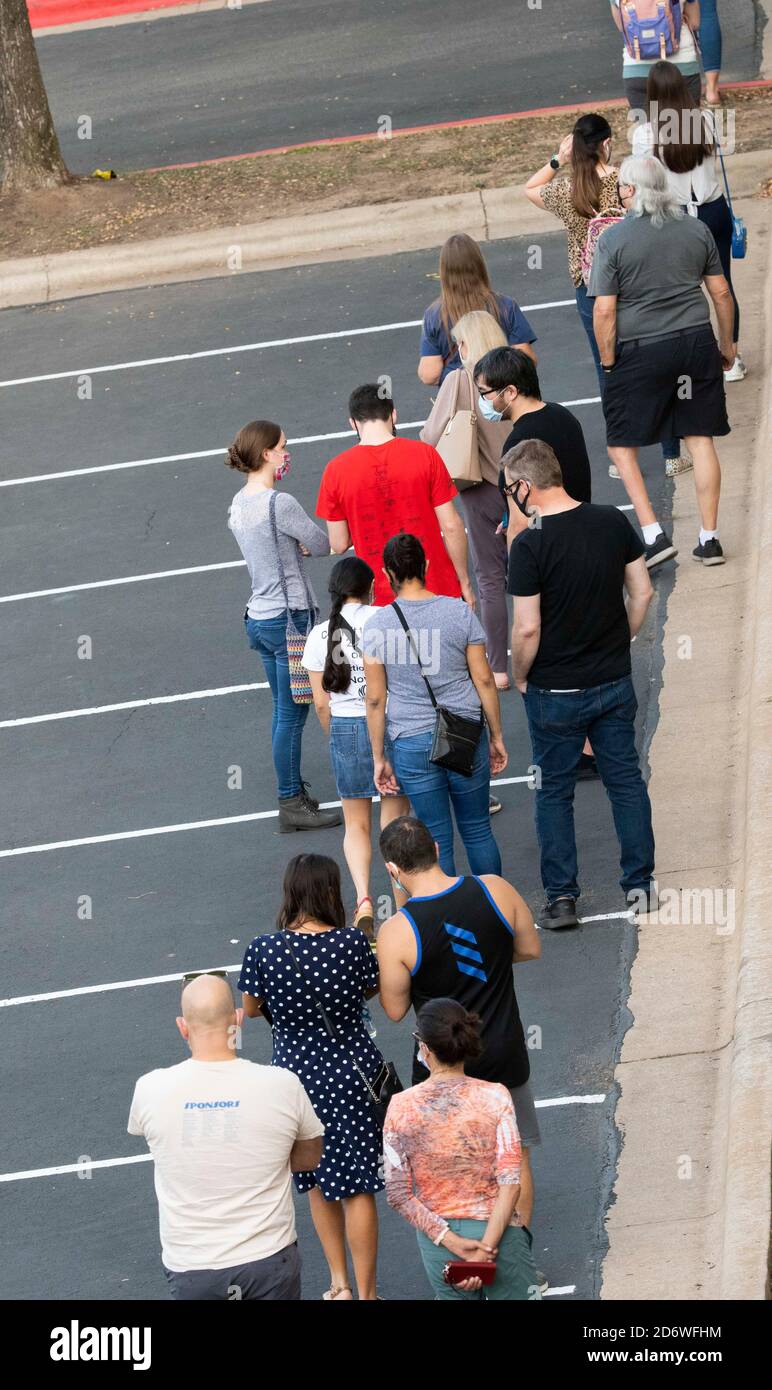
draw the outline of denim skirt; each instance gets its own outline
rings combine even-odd
[[[373,757],[368,733],[366,717],[332,716],[330,726],[330,756],[338,794],[341,799],[369,799],[378,795],[373,779]],[[387,735],[384,746],[385,756],[390,762],[392,754],[390,742]]]

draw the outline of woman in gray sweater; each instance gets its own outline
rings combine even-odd
[[[291,692],[287,648],[288,612],[299,631],[307,635],[316,620],[317,601],[303,569],[303,555],[321,556],[329,554],[329,539],[288,493],[275,493],[275,485],[288,471],[290,460],[283,429],[272,422],[260,420],[246,424],[231,444],[225,461],[228,466],[248,475],[246,484],[232,500],[228,522],[248,566],[252,588],[244,617],[249,646],[261,655],[273,698],[272,753],[278,786],[280,832],[328,827],[341,824],[340,811],[319,809],[319,804],[308,795],[300,771],[302,735],[310,705],[294,703]]]

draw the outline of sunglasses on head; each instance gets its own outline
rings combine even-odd
[[[215,977],[227,980],[227,971],[223,970],[216,969],[212,970],[205,970],[185,973],[182,977],[182,983],[183,987],[193,980],[202,977]]]

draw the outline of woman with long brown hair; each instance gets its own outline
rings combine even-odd
[[[704,222],[714,236],[724,274],[734,299],[734,323],[733,364],[724,373],[725,382],[741,381],[747,373],[738,347],[740,312],[731,277],[732,216],[723,190],[723,180],[718,157],[718,137],[714,114],[701,110],[678,68],[668,61],[659,61],[650,68],[647,87],[648,122],[634,130],[632,146],[634,156],[653,155],[665,166],[668,186],[688,213]]]
[[[612,132],[608,121],[599,113],[586,113],[577,120],[571,134],[564,138],[555,154],[525,183],[523,191],[530,202],[558,217],[566,227],[568,238],[568,266],[575,289],[577,309],[589,343],[602,396],[605,383],[593,327],[593,300],[589,297],[582,276],[581,261],[591,219],[600,215],[620,210],[617,184],[618,170],[611,160]],[[672,476],[692,465],[681,458],[679,440],[668,440],[661,444],[667,475]],[[570,166],[570,174],[560,179],[555,177],[565,166]],[[612,462],[608,471],[614,478],[619,475]]]
[[[458,233],[448,238],[441,249],[439,266],[440,294],[427,309],[424,315],[418,369],[418,377],[425,385],[436,385],[443,381],[448,372],[460,368],[461,362],[456,345],[452,340],[452,329],[459,319],[473,310],[485,310],[500,324],[509,345],[518,347],[537,360],[531,344],[537,341],[533,329],[515,301],[508,296],[498,294],[492,288],[485,259],[477,242],[465,233]]]
[[[330,1269],[331,1286],[323,1299],[349,1301],[354,1298],[349,1281],[346,1245],[350,1250],[360,1300],[375,1300],[378,1221],[374,1195],[385,1186],[380,1171],[382,1135],[368,1088],[385,1065],[365,1026],[363,1004],[378,991],[378,964],[363,931],[346,927],[338,864],[326,855],[302,854],[287,865],[276,931],[257,936],[246,950],[239,982],[246,1017],[264,1016],[271,1025],[273,1040],[272,1065],[289,1069],[299,1077],[325,1130],[322,1160],[316,1170],[292,1174],[297,1191],[309,1193],[312,1218]]]
[[[303,557],[329,555],[329,539],[287,492],[277,493],[274,486],[286,475],[291,463],[283,427],[271,421],[255,420],[243,427],[232,442],[225,459],[226,465],[247,476],[245,484],[233,499],[227,521],[246,562],[251,582],[251,593],[243,617],[249,646],[261,655],[271,692],[273,707],[271,734],[272,754],[277,779],[280,833],[340,825],[340,812],[320,809],[318,802],[309,796],[300,769],[302,735],[310,705],[295,702],[291,690],[287,641],[288,623],[307,636],[317,618],[316,598],[304,571]]]

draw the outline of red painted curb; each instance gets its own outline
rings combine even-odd
[[[392,138],[434,131],[475,126],[575,111],[594,111],[626,106],[625,97],[592,102],[576,103],[531,109],[526,111],[497,114],[395,129],[391,133]],[[309,148],[316,148],[385,139],[375,131],[364,134],[330,137],[277,147],[270,147],[234,155],[215,157],[206,160],[185,162],[126,172],[161,172],[182,169],[203,167],[254,158],[263,155],[279,155]],[[734,83],[722,90],[728,90],[772,87],[772,79],[758,79]]]
[[[194,4],[197,0],[26,0],[33,31],[121,15]]]

